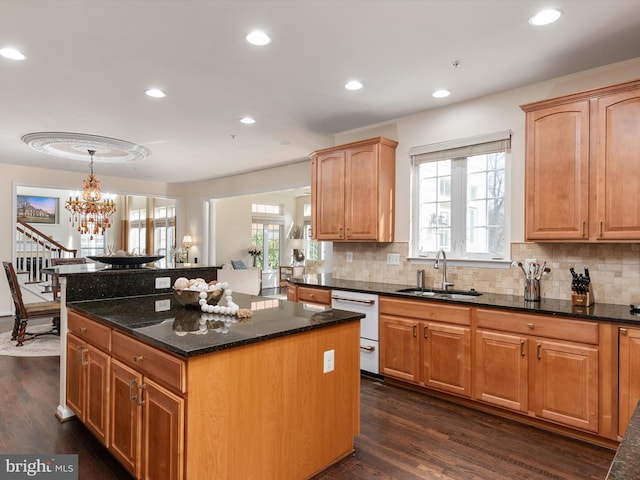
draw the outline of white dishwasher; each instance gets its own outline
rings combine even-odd
[[[366,316],[361,320],[360,337],[360,369],[367,372],[379,375],[379,304],[377,295],[348,291],[332,290],[332,308],[364,314]]]

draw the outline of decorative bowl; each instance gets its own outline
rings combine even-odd
[[[181,305],[188,307],[200,308],[199,299],[200,301],[200,291],[185,289],[176,289],[174,286],[174,296]],[[206,299],[208,304],[213,305],[217,305],[224,293],[224,289],[221,288],[207,291],[207,295]]]
[[[118,269],[141,268],[144,264],[151,263],[164,258],[164,254],[160,256],[88,256],[89,259],[111,265],[111,268]]]

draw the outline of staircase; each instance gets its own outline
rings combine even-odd
[[[17,221],[17,229],[15,259],[14,267],[17,273],[22,277],[25,284],[32,283],[40,283],[49,280],[48,276],[43,276],[42,269],[51,266],[51,259],[58,258],[72,258],[77,256],[77,249],[69,249],[49,237],[31,225],[18,218]]]

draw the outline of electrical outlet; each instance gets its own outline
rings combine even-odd
[[[169,299],[165,299],[163,300],[156,300],[155,303],[155,312],[159,312],[168,311],[170,310],[171,304]]]
[[[524,264],[524,268],[527,273],[531,271],[530,267],[532,263],[533,264],[537,264],[537,259],[533,258],[528,258],[530,259],[525,259]]]
[[[348,263],[352,263],[353,259],[353,252],[347,252],[346,255],[346,262]]]
[[[323,373],[328,373],[334,370],[335,364],[335,352],[334,350],[324,351],[324,362]]]
[[[387,265],[400,265],[400,254],[395,253],[391,253],[387,255]]]
[[[158,277],[156,278],[155,279],[155,288],[158,289],[163,289],[170,288],[171,286],[171,278],[169,277]]]

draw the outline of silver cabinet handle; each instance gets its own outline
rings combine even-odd
[[[375,351],[375,346],[369,345],[367,346],[360,346],[360,349],[366,351],[371,352]]]
[[[375,300],[367,300],[355,299],[337,296],[330,297],[334,300],[344,301],[349,302],[357,303],[361,303],[369,305],[373,305],[375,304]]]

